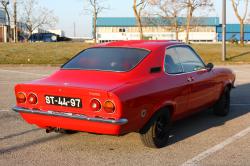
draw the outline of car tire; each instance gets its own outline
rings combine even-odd
[[[231,91],[229,87],[226,87],[223,92],[223,93],[220,98],[216,103],[213,108],[213,111],[215,115],[220,116],[224,116],[228,115],[228,114],[230,110],[230,93]]]
[[[149,122],[146,126],[148,125],[147,129],[143,132],[140,132],[140,137],[144,145],[150,148],[160,148],[164,147],[168,144],[170,127],[171,126],[170,119],[170,115],[168,110],[165,109],[157,113],[156,114]]]

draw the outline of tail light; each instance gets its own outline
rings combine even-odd
[[[97,112],[95,111],[100,111],[101,107],[101,105],[100,101],[96,99],[92,99],[90,103],[90,106],[91,110]]]
[[[22,92],[20,92],[16,94],[16,99],[18,103],[25,103],[26,101],[26,95]]]
[[[30,93],[28,96],[28,102],[31,104],[37,104],[38,100],[37,96],[33,93]]]
[[[114,113],[115,109],[115,106],[113,102],[111,101],[106,101],[103,106],[104,110],[108,113]]]

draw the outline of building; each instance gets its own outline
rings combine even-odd
[[[0,10],[0,42],[6,42],[7,40],[7,35],[6,37],[7,31],[6,20],[6,16],[5,12],[1,7]]]
[[[54,29],[52,30],[48,30],[49,32],[57,35],[61,37],[65,37],[65,32],[63,30],[59,29]]]
[[[227,24],[226,29],[227,33],[226,34],[226,40],[229,41],[240,41],[240,25],[238,24]],[[244,27],[244,39],[246,42],[250,42],[250,24],[246,24]],[[222,26],[220,25],[216,27],[217,37],[217,41],[222,41]]]
[[[52,33],[57,35],[61,37],[65,37],[65,34],[63,30],[59,29],[50,30],[39,28],[35,29],[32,33],[34,34],[45,33]]]
[[[124,40],[139,40],[140,37],[136,19],[131,17],[127,18],[107,17],[97,18],[97,41],[101,43],[104,42]],[[220,42],[222,39],[222,26],[219,22],[219,17],[197,17],[192,19],[189,37],[190,42]],[[157,40],[176,40],[176,35],[174,23],[174,19],[162,20],[164,19],[153,17],[155,18],[142,18],[144,38],[148,39]],[[240,41],[240,24],[227,24],[226,41]],[[186,33],[186,28],[185,30],[186,22],[186,18],[180,17],[177,22],[178,24],[178,39],[181,41],[185,41]],[[250,24],[245,24],[244,29],[244,39],[246,42],[250,42]]]
[[[100,43],[104,42],[122,40],[138,40],[140,37],[136,19],[132,17],[121,18],[107,17],[97,18],[97,39]],[[168,19],[168,20],[160,18],[155,17],[153,18],[142,18],[144,38],[148,39],[157,40],[176,40],[176,33],[175,29],[174,24],[175,23],[173,19]],[[217,38],[216,27],[220,25],[218,17],[195,17],[191,22],[191,26],[190,30],[189,39],[192,42],[216,42]],[[185,28],[186,22],[186,18],[180,17],[177,22],[179,34],[178,32],[178,39],[185,42],[186,33]]]
[[[6,14],[4,10],[5,9],[0,8],[0,42],[7,42],[7,37],[8,39],[7,32],[8,28]],[[21,41],[26,37],[28,36],[28,30],[25,23],[19,22],[17,22],[17,31],[19,40]],[[10,40],[13,41],[14,41],[14,22],[12,21],[9,23],[11,24],[10,27]]]

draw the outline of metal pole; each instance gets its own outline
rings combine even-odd
[[[14,41],[17,42],[18,42],[18,36],[17,21],[17,4],[16,0],[14,0]]]
[[[13,4],[14,2],[14,42],[16,43],[18,41],[17,36],[18,36],[17,33],[17,11],[16,0],[14,0]]]
[[[76,25],[74,21],[74,37],[76,37]]]
[[[221,0],[223,1],[222,6],[222,61],[225,61],[226,59],[226,0]]]

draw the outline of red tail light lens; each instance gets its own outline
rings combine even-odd
[[[113,102],[111,101],[106,101],[103,106],[104,110],[108,113],[114,113],[115,109],[115,106]]]
[[[30,93],[28,96],[28,102],[31,104],[37,104],[38,100],[37,97],[34,93]]]
[[[24,93],[20,92],[21,93],[17,93],[16,96],[16,101],[19,103],[25,103],[26,101],[26,95]]]
[[[100,111],[101,107],[101,102],[100,104],[99,100],[95,99],[92,99],[90,103],[90,106],[91,110],[97,112],[95,111]]]

